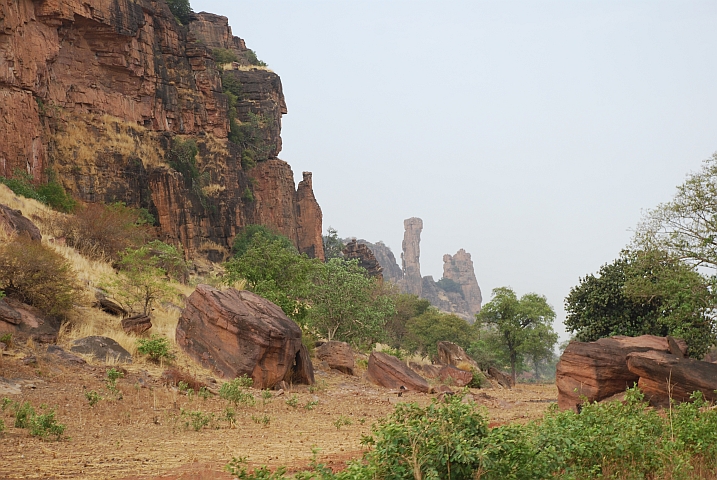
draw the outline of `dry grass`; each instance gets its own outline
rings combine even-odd
[[[44,236],[49,234],[44,224],[44,219],[57,216],[61,218],[64,214],[54,211],[46,205],[36,200],[15,195],[10,188],[3,184],[0,184],[0,203],[4,204],[13,209],[21,211],[23,215],[34,221]]]
[[[65,159],[73,164],[92,169],[98,152],[117,153],[127,158],[132,157],[140,158],[146,167],[164,164],[165,153],[153,134],[142,126],[108,115],[74,115],[65,121],[63,128],[56,133],[53,139],[58,157]]]
[[[203,193],[207,196],[213,198],[218,198],[226,189],[225,185],[215,184],[211,184],[201,188]]]

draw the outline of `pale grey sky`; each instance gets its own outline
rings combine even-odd
[[[442,255],[463,248],[471,253],[485,302],[494,287],[512,286],[520,296],[531,291],[545,295],[558,313],[557,330],[563,334],[563,299],[580,278],[615,258],[629,241],[643,211],[671,198],[677,185],[717,149],[717,2],[711,1],[438,1],[278,1],[192,0],[192,9],[226,15],[234,32],[281,76],[289,112],[283,119],[284,149],[280,157],[290,163],[298,179],[304,170],[313,171],[314,191],[324,213],[324,227],[333,226],[342,235],[384,241],[399,257],[405,217],[418,216],[424,220],[421,248],[422,275],[442,276]]]

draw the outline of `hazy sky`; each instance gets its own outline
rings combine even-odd
[[[289,112],[283,119],[283,159],[290,163],[298,180],[303,170],[313,171],[314,191],[324,213],[324,229],[334,226],[342,237],[355,236],[374,242],[382,239],[400,257],[404,218],[422,217],[421,273],[439,279],[442,275],[442,255],[463,248],[471,254],[485,303],[494,287],[512,286],[520,296],[531,291],[545,295],[558,313],[557,330],[562,332],[564,298],[581,277],[615,258],[629,241],[643,211],[672,198],[677,185],[717,149],[717,2],[501,1],[243,1],[192,1],[192,9],[226,15],[234,32],[281,76]]]

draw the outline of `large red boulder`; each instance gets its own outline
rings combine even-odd
[[[24,216],[20,210],[15,210],[5,205],[0,204],[0,227],[7,232],[15,232],[21,235],[27,235],[31,240],[39,242],[42,238],[39,228],[34,223]]]
[[[408,390],[427,393],[431,390],[426,380],[409,368],[404,362],[393,356],[381,352],[373,351],[369,358],[367,374],[368,379],[375,384],[389,388],[396,389],[403,387]]]
[[[478,364],[471,358],[468,355],[463,348],[453,342],[445,341],[439,341],[437,344],[437,350],[439,363],[447,365],[450,365],[461,368],[468,366],[477,370],[480,370]]]
[[[558,363],[556,371],[556,384],[558,388],[558,403],[560,408],[576,410],[578,405],[583,403],[582,397],[586,397],[589,402],[602,400],[625,390],[638,382],[639,376],[629,369],[627,363],[627,355],[634,352],[656,351],[670,353],[670,343],[667,338],[647,335],[636,337],[617,336],[600,339],[594,342],[571,342],[565,350]],[[678,345],[682,351],[686,351],[686,345],[683,340],[673,340],[672,346]]]
[[[473,372],[461,370],[451,365],[445,365],[440,369],[438,378],[443,382],[458,387],[463,387],[470,384],[473,378]]]
[[[176,331],[176,342],[188,355],[225,378],[234,378],[245,374],[253,378],[255,388],[270,388],[285,379],[306,383],[313,383],[313,367],[306,351],[302,348],[301,331],[297,324],[286,316],[277,305],[251,292],[232,289],[221,291],[206,285],[199,285],[189,297],[178,323]]]
[[[326,361],[330,368],[338,370],[348,375],[354,375],[354,358],[353,351],[347,342],[331,341],[323,344],[316,348],[315,355],[319,360]]]
[[[61,321],[52,317],[46,317],[36,308],[11,298],[2,298],[0,301],[0,336],[11,334],[15,343],[25,342],[28,338],[39,343],[56,343]]]

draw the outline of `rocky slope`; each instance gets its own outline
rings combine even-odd
[[[313,195],[310,172],[296,189],[290,166],[277,158],[281,148],[281,116],[287,112],[279,76],[267,69],[250,65],[251,56],[242,39],[233,36],[226,17],[204,13],[195,14],[187,26],[178,24],[164,0],[17,0],[0,4],[0,175],[11,176],[17,171],[30,173],[36,181],[45,181],[50,171],[76,198],[88,202],[122,201],[154,212],[162,238],[182,244],[188,256],[199,253],[222,258],[236,233],[247,223],[260,223],[271,226],[294,241],[300,251],[323,259],[321,210]],[[228,143],[230,105],[221,85],[228,78],[241,89],[236,105],[236,120],[252,129],[251,145]],[[173,150],[190,139],[198,145],[197,174],[190,178],[170,166]],[[238,59],[224,75],[214,60],[213,50],[219,48],[233,52]],[[240,160],[248,149],[260,153],[256,167]]]

